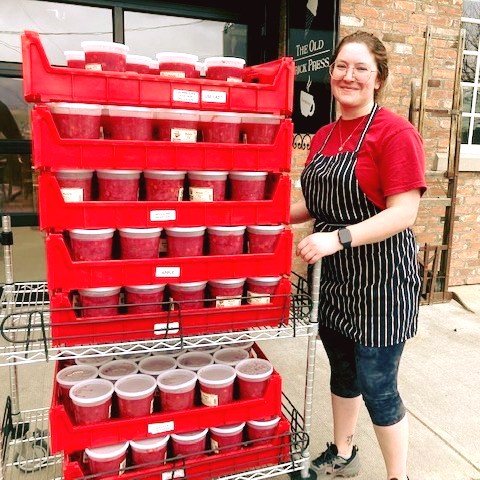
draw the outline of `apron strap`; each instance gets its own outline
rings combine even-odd
[[[375,115],[378,111],[380,107],[377,103],[375,103],[365,126],[360,136],[359,140],[355,149],[353,153],[356,154],[358,153],[363,143],[365,137],[371,124],[373,121]]]

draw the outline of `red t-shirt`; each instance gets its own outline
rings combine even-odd
[[[422,139],[416,129],[405,119],[382,106],[377,112],[360,149],[355,171],[360,187],[370,201],[381,209],[386,209],[386,197],[415,189],[420,189],[422,195],[426,191],[425,170],[425,156]],[[308,164],[319,150],[329,133],[334,129],[322,153],[331,157],[337,153],[339,147],[349,136],[353,132],[352,136],[344,146],[343,151],[354,151],[368,117],[368,115],[361,119],[347,120],[342,119],[338,125],[334,122],[319,129],[312,139],[310,151],[306,164]]]

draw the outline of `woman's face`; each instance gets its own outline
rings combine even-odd
[[[332,93],[343,109],[360,109],[369,105],[374,101],[374,96],[375,92],[381,85],[378,79],[377,67],[375,59],[365,44],[361,43],[347,43],[340,50],[335,61],[336,67],[331,78],[331,83]],[[358,73],[357,75],[360,79],[355,77],[354,66]],[[339,75],[345,71],[345,75]],[[362,77],[368,77],[366,80]]]

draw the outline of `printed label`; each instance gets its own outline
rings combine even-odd
[[[83,188],[61,188],[61,193],[65,202],[67,203],[76,202],[82,202],[84,198],[83,192]]]
[[[218,446],[218,442],[212,438],[211,439],[211,451],[212,449],[215,453],[219,453]]]
[[[209,393],[204,393],[206,392],[201,391],[201,403],[206,406],[218,406],[218,395]]]
[[[167,472],[163,472],[162,475],[162,480],[171,480],[175,478],[183,478],[185,475],[184,469],[178,469],[173,471]]]
[[[155,434],[169,432],[174,430],[174,421],[168,421],[170,422],[155,423],[149,424],[147,428],[148,433],[151,434]]]
[[[158,277],[176,278],[180,277],[180,267],[156,267],[155,272],[155,276]]]
[[[166,253],[167,251],[167,239],[165,238],[161,238],[160,241],[159,248],[159,252],[162,253]]]
[[[217,103],[226,103],[227,99],[227,93],[222,91],[204,90],[202,90],[202,102]]]
[[[241,297],[223,296],[216,296],[216,307],[229,307],[240,306],[241,304]]]
[[[175,334],[179,332],[179,323],[177,322],[172,322],[168,323],[159,323],[154,325],[154,334],[157,335],[163,335],[167,333],[170,334]]]
[[[186,142],[193,143],[197,141],[197,129],[175,128],[171,128],[171,142]]]
[[[126,466],[126,459],[125,459],[121,462],[119,470],[119,475],[120,475],[124,474]]]
[[[185,72],[181,71],[173,71],[163,70],[159,72],[159,76],[161,77],[168,78],[185,78],[186,76]]]
[[[227,77],[227,81],[229,82],[233,82],[240,83],[242,82],[242,79],[238,77]]]
[[[189,187],[189,193],[190,201],[211,202],[213,201],[213,188],[207,187]]]
[[[97,63],[88,63],[90,64],[85,64],[85,68],[86,70],[97,71],[102,71],[102,65]]]
[[[150,213],[150,221],[163,221],[176,220],[176,210],[151,210]],[[183,196],[183,191],[182,194]]]
[[[178,201],[182,201],[183,199],[184,192],[184,188],[182,187],[179,188],[178,197]]]
[[[247,303],[250,304],[269,304],[270,302],[270,295],[268,294],[263,293],[259,293],[247,291]]]
[[[199,92],[190,90],[174,89],[173,92],[173,101],[183,102],[188,103],[199,103]]]

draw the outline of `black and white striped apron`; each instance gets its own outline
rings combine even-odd
[[[323,259],[320,291],[319,322],[364,345],[375,347],[394,345],[416,335],[420,285],[415,239],[411,230],[407,229],[381,242],[342,250]],[[305,168],[301,177],[302,188],[308,210],[314,219],[314,232],[330,232],[342,227],[361,222],[381,212],[366,196],[361,189],[355,175],[358,153],[379,107],[375,103],[354,151],[338,153],[332,157],[321,154],[334,129],[328,135],[319,151]]]

